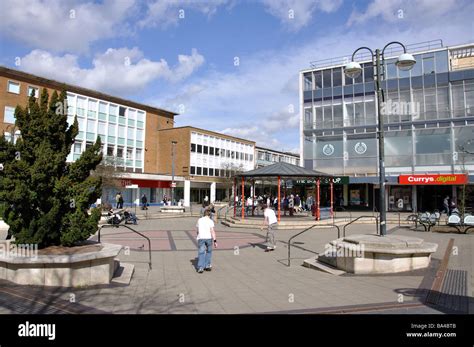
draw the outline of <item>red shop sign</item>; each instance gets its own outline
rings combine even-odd
[[[460,185],[468,183],[468,174],[434,174],[432,175],[399,175],[399,184],[416,185]]]

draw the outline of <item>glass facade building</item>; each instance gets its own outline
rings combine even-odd
[[[458,150],[474,137],[474,43],[455,47],[443,47],[440,43],[436,48],[408,50],[417,59],[412,71],[401,71],[395,67],[396,55],[386,56],[383,71],[382,86],[384,97],[382,108],[385,132],[385,163],[388,186],[388,205],[390,209],[390,199],[395,200],[397,194],[391,192],[400,174],[435,173],[459,173],[474,169],[474,156]],[[355,79],[346,77],[343,70],[344,62],[341,58],[338,64],[331,60],[331,66],[320,65],[300,73],[301,145],[302,159],[305,167],[337,175],[349,176],[351,184],[366,185],[353,195],[365,195],[364,206],[376,205],[377,195],[369,192],[377,187],[378,155],[377,122],[376,111],[377,103],[374,85],[374,69],[371,60],[360,61],[364,72]],[[417,193],[415,188],[410,192],[403,190],[404,210],[416,210]],[[352,192],[349,185],[345,190],[345,204],[350,205]]]

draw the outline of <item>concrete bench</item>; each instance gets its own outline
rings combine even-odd
[[[179,206],[165,206],[160,209],[161,214],[162,213],[184,213],[185,211],[185,207]]]

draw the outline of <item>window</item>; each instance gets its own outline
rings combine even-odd
[[[108,136],[115,136],[115,127],[116,129],[115,125],[109,124],[108,127]]]
[[[215,148],[215,156],[219,156],[220,152],[220,149],[219,148]]]
[[[209,147],[209,153],[210,155],[214,155],[214,147]]]
[[[196,144],[192,143],[191,144],[191,152],[196,152]]]
[[[197,153],[202,153],[202,145],[197,145]]]
[[[80,116],[85,116],[86,100],[85,98],[79,97],[77,99],[77,115]]]
[[[214,176],[214,169],[213,168],[209,168],[209,176]]]
[[[231,157],[231,153],[230,150],[226,150],[226,157],[229,158]]]
[[[127,129],[127,138],[130,140],[134,140],[135,136],[134,131],[136,129],[129,127]]]
[[[253,161],[253,154],[248,155],[250,156],[250,161]]]
[[[343,85],[342,84],[342,79],[341,68],[335,68],[337,69],[333,69],[332,77],[333,79],[333,85],[334,87]]]
[[[208,154],[209,150],[208,152],[208,146],[204,146],[203,149],[203,154]]]
[[[206,176],[208,175],[208,168],[203,168],[203,175]]]
[[[126,109],[124,107],[120,106],[119,109],[119,116],[121,117],[125,117],[125,113]]]
[[[433,56],[429,56],[427,57],[423,57],[423,74],[431,74],[435,73],[434,68],[434,58]]]
[[[312,90],[312,83],[311,74],[309,73],[304,75],[304,85],[305,91],[308,91]]]
[[[98,134],[105,135],[106,133],[106,123],[100,122],[98,124]]]
[[[86,142],[86,150],[93,146],[93,143],[91,142]]]
[[[234,159],[235,159],[235,152],[233,151],[231,151],[231,158]]]
[[[6,123],[10,123],[14,124],[15,123],[15,119],[14,114],[15,108],[7,106],[6,105],[4,112],[4,122]]]
[[[119,158],[123,158],[124,152],[124,151],[123,147],[118,147],[117,150],[117,157]]]
[[[197,174],[198,175],[202,175],[202,168],[201,167],[197,167],[197,172],[196,170]]]
[[[397,68],[394,61],[390,61],[387,65],[386,72],[387,70],[387,79],[397,78]]]
[[[136,149],[136,159],[139,160],[141,159],[142,155],[142,149]]]
[[[82,144],[80,143],[74,143],[74,153],[76,154],[80,154],[82,150]]]
[[[196,167],[195,166],[191,166],[190,170],[190,174],[193,175],[197,174],[196,173]]]
[[[118,137],[123,138],[125,138],[125,127],[123,126],[119,126]]]
[[[33,94],[35,98],[38,98],[39,96],[39,88],[37,87],[29,86],[28,89],[28,97],[32,95],[33,92],[35,94]]]
[[[374,69],[372,63],[365,63],[367,64],[363,64],[364,68],[365,83],[366,82],[370,82],[374,80]]]
[[[245,161],[246,161],[250,160],[248,159],[249,157],[248,158],[248,153],[245,153]]]
[[[215,176],[218,177],[219,177],[220,173],[219,174],[219,169],[215,169],[214,172]]]
[[[322,72],[320,71],[318,71],[314,73],[315,83],[315,89],[321,89],[323,87],[322,84]]]
[[[18,94],[20,94],[20,83],[15,82],[11,81],[8,81],[8,85],[7,88],[8,92]]]
[[[95,132],[95,121],[91,120],[87,120],[87,132],[91,132],[91,133]]]
[[[126,152],[127,154],[126,159],[130,160],[133,159],[133,149],[131,148],[127,148],[127,152]]]
[[[331,70],[329,69],[323,71],[323,87],[326,88],[331,88]]]
[[[107,156],[114,156],[114,148],[115,150],[114,146],[108,145],[107,148]]]

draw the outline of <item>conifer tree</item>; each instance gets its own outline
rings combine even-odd
[[[50,99],[46,89],[44,88],[39,99],[30,96],[26,107],[17,106],[15,110],[16,127],[22,134],[14,143],[3,136],[0,137],[0,163],[4,165],[0,173],[0,201],[5,202],[6,206],[2,217],[10,227],[10,232],[17,243],[28,244],[38,244],[39,248],[55,245],[72,246],[86,239],[96,232],[100,214],[98,208],[89,213],[90,206],[101,196],[101,177],[91,176],[91,171],[95,169],[102,159],[100,138],[90,147],[83,152],[79,159],[72,163],[67,163],[66,160],[79,130],[77,119],[69,126],[67,119],[67,96],[64,90],[59,94],[55,90]]]

